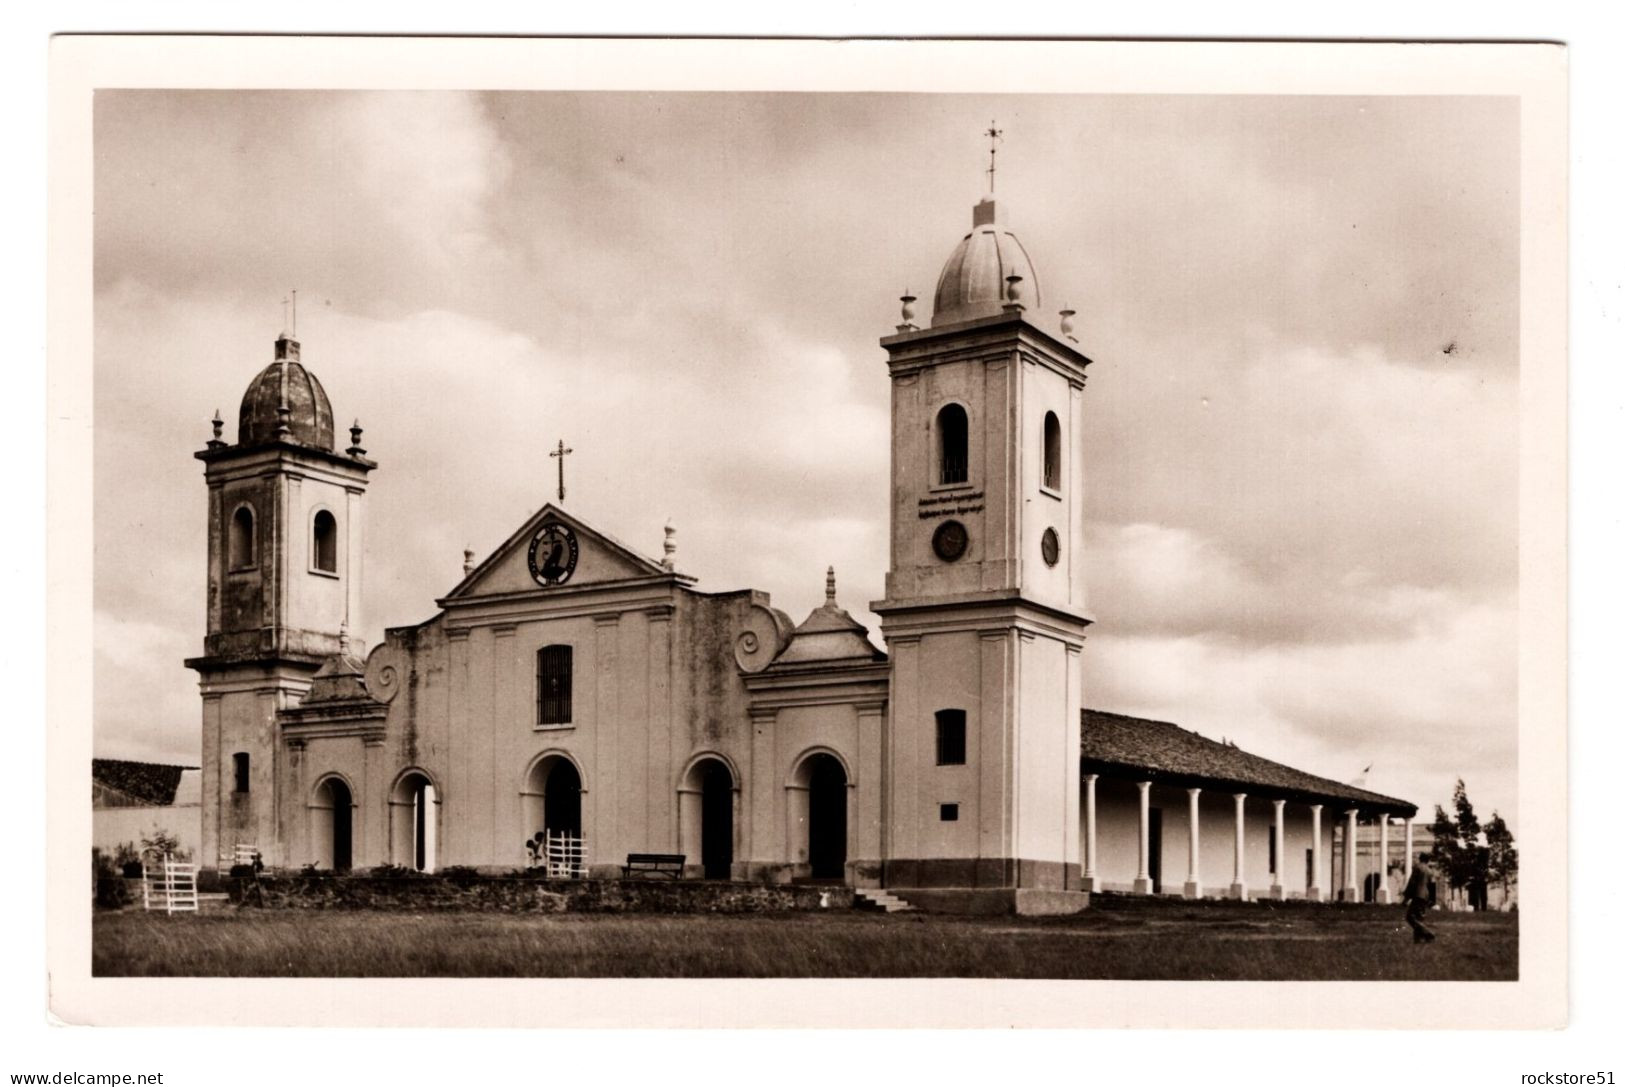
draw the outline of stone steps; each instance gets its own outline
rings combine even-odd
[[[889,913],[913,911],[917,908],[905,900],[878,888],[857,888],[853,890],[854,898],[854,905],[859,908],[876,909]]]

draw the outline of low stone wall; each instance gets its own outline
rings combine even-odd
[[[262,874],[258,880],[260,905],[275,909],[366,909],[416,912],[446,910],[555,913],[570,912],[744,913],[851,908],[853,898],[850,887],[779,885],[716,881],[628,880],[549,880],[517,876],[465,876],[417,875],[403,876]],[[226,877],[232,903],[242,903],[246,894],[253,906],[252,878]]]

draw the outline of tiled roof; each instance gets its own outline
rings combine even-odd
[[[1264,798],[1278,798],[1343,807],[1355,806],[1366,812],[1412,817],[1418,809],[1412,803],[1313,775],[1252,754],[1231,745],[1206,738],[1171,723],[1087,709],[1081,713],[1082,760],[1086,771],[1136,775],[1141,780],[1245,791]]]
[[[173,804],[177,787],[184,771],[198,769],[194,767],[111,759],[93,758],[93,782],[118,791],[134,799],[145,801],[157,807]]]

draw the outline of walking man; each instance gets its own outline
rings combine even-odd
[[[1402,894],[1406,904],[1405,920],[1412,930],[1414,943],[1429,943],[1435,940],[1435,935],[1422,921],[1429,906],[1428,891],[1430,872],[1428,865],[1430,858],[1429,854],[1422,854],[1417,859]]]

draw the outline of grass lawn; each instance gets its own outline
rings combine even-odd
[[[1096,907],[1072,918],[977,918],[847,911],[744,915],[413,913],[358,911],[231,910],[173,917],[131,909],[94,915],[93,970],[97,976],[496,977],[969,977],[976,978],[1334,980],[1516,980],[1518,939],[1516,914],[1431,914],[1428,922],[1440,936],[1434,945],[1413,945],[1400,908],[1170,902],[1114,904],[1098,898]]]

